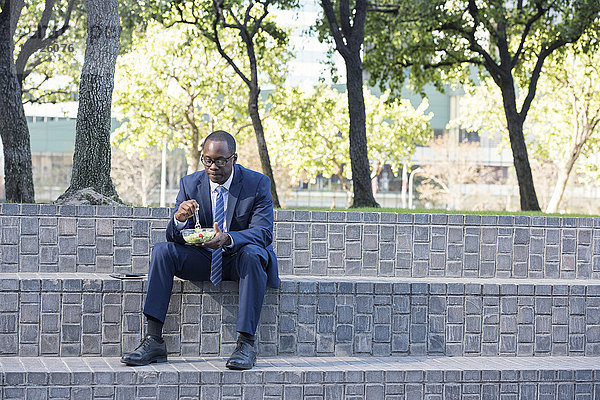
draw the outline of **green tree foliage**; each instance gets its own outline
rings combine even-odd
[[[79,79],[84,57],[87,19],[85,2],[78,0],[56,0],[52,1],[26,0],[15,33],[15,60],[18,76],[22,84],[24,103],[40,103],[68,101],[73,99],[79,88]],[[122,30],[120,52],[124,53],[130,49],[133,34],[140,31],[146,26],[148,18],[139,2],[131,0],[120,0],[119,11]]]
[[[582,172],[590,172],[597,168],[595,158],[600,148],[600,134],[598,125],[600,121],[600,56],[596,53],[587,54],[571,47],[564,55],[550,59],[546,64],[538,84],[538,94],[532,104],[529,117],[524,125],[525,139],[534,159],[551,166],[555,173],[554,188],[552,195],[545,209],[546,213],[557,212],[569,179],[580,156],[582,157],[581,168]],[[470,88],[466,97],[460,101],[461,117],[452,123],[468,129],[500,134],[506,133],[507,121],[502,109],[502,97],[497,87],[488,78],[481,85]]]
[[[114,103],[124,122],[115,132],[112,139],[113,144],[125,149],[130,155],[152,146],[160,147],[165,139],[171,149],[177,147],[185,149],[189,173],[198,170],[202,139],[215,129],[226,129],[234,135],[252,124],[247,116],[245,97],[245,85],[229,65],[217,52],[214,43],[202,36],[191,34],[192,27],[176,26],[168,29],[156,24],[151,24],[146,32],[134,38],[130,52],[120,58],[117,71]],[[230,52],[238,50],[233,37],[223,40],[222,46]]]
[[[415,109],[408,99],[391,99],[389,91],[384,93],[381,97],[377,97],[366,91],[365,99],[367,114],[366,124],[368,144],[368,155],[373,167],[371,177],[375,177],[381,173],[385,164],[389,164],[393,171],[399,171],[404,164],[410,164],[417,145],[426,145],[434,134],[429,122],[433,115],[432,113],[424,114],[429,105],[427,100],[423,100],[421,104]]]
[[[279,208],[279,201],[267,146],[265,139],[263,125],[259,110],[259,97],[262,83],[268,82],[276,85],[282,83],[285,77],[285,66],[290,56],[287,50],[288,35],[287,31],[279,27],[269,15],[271,8],[288,9],[297,7],[297,0],[253,0],[249,1],[235,0],[219,0],[215,1],[201,0],[178,0],[169,2],[163,1],[157,2],[162,11],[154,15],[167,23],[181,23],[195,26],[200,34],[215,43],[219,53],[229,64],[248,87],[248,113],[251,119],[263,171],[270,179],[274,206]],[[245,53],[245,59],[238,58],[236,53],[228,52],[221,43],[229,35],[236,35],[238,45]]]
[[[290,169],[291,179],[299,179],[304,178],[314,181],[319,173],[325,176],[337,175],[342,183],[344,190],[350,191],[347,181],[350,177],[350,168],[343,168],[350,163],[349,154],[347,100],[343,93],[319,85],[312,92],[304,92],[297,88],[276,93],[273,100],[277,105],[277,110],[272,119],[266,120],[269,143],[276,159]]]
[[[277,93],[273,98],[277,109],[273,114],[273,118],[268,120],[268,138],[277,159],[289,169],[293,179],[306,179],[314,182],[318,174],[338,177],[350,200],[354,192],[348,183],[351,178],[351,160],[349,154],[349,120],[346,95],[334,89],[318,86],[313,91],[303,92],[297,88]],[[379,98],[364,89],[366,107],[367,134],[369,158],[376,167],[374,172],[379,173],[385,163],[389,163],[394,171],[398,171],[403,163],[409,163],[417,144],[423,145],[428,142],[432,135],[432,130],[428,122],[432,116],[423,114],[428,105],[425,101],[415,110],[408,100],[389,100],[389,92]]]
[[[76,0],[60,1],[48,1],[30,0],[25,2],[15,33],[15,61],[18,79],[21,83],[24,103],[33,102],[52,102],[70,100],[77,91],[85,46],[85,41],[80,40],[85,37],[86,17],[84,3]]]
[[[523,125],[535,95],[542,67],[549,56],[569,43],[577,42],[583,33],[595,26],[600,10],[600,3],[596,0],[477,1],[471,0],[418,0],[374,5],[370,8],[381,12],[373,13],[366,26],[368,47],[365,57],[365,68],[371,73],[371,82],[393,90],[393,94],[398,94],[404,82],[408,67],[410,80],[417,89],[421,89],[425,83],[432,82],[440,89],[445,82],[456,79],[465,82],[471,73],[471,66],[476,66],[483,77],[489,76],[500,89],[520,192],[522,210],[539,210],[523,133]],[[524,92],[522,103],[517,101],[517,76]]]
[[[33,102],[53,102],[71,99],[79,86],[79,74],[82,68],[86,34],[87,18],[84,1],[75,0],[0,0],[0,109],[4,111],[0,116],[0,133],[2,137],[5,169],[4,174],[7,200],[18,202],[35,202],[32,174],[29,133],[22,103]],[[125,12],[126,17],[123,24],[126,28],[126,33],[140,26],[140,14]],[[139,8],[139,3],[132,0],[123,0],[118,2],[121,8],[129,11]]]

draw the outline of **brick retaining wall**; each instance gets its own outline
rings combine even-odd
[[[529,278],[600,279],[600,218],[594,218],[377,213],[275,210],[274,246],[278,257],[281,274],[328,276],[432,277]],[[147,273],[150,250],[154,243],[165,240],[165,231],[171,208],[68,206],[0,203],[0,272],[124,272]]]

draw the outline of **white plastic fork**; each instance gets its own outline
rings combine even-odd
[[[201,226],[199,221],[198,208],[195,208],[194,212],[195,218],[195,229],[201,229]]]

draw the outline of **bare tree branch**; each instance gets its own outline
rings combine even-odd
[[[338,24],[337,18],[333,9],[333,6],[330,0],[321,0],[321,2],[325,15],[330,27],[330,30],[334,38],[335,43],[338,50],[343,57],[346,58],[349,56],[349,52],[344,42],[340,28]]]
[[[15,45],[21,42],[21,40],[25,39],[28,35],[27,31],[26,33],[25,31],[24,33],[15,38],[14,37],[14,41]]]
[[[453,22],[448,23],[441,23],[440,28],[441,32],[448,30],[453,31],[459,34],[469,42],[469,49],[482,56],[484,60],[483,64],[488,70],[496,82],[500,76],[505,76],[504,72],[491,56],[477,41],[474,31],[469,32],[459,26]]]
[[[530,80],[528,88],[528,92],[526,97],[524,101],[520,112],[517,112],[522,119],[526,116],[528,111],[535,96],[537,85],[544,62],[549,55],[555,50],[570,42],[564,39],[559,39],[554,42],[550,45],[541,51],[539,55],[533,70],[532,71]]]
[[[457,59],[453,61],[447,61],[436,63],[428,64],[423,66],[424,69],[434,69],[445,66],[452,66],[458,64],[472,64],[479,65],[483,66],[484,64],[481,60],[472,58],[473,59]]]
[[[23,104],[32,103],[38,103],[42,102],[43,99],[48,97],[60,94],[68,95],[72,94],[71,92],[62,90],[56,90],[52,91],[47,91],[36,97],[29,98],[23,102]]]
[[[38,83],[39,84],[30,88],[29,87],[27,91],[23,91],[23,93],[27,93],[31,91],[38,90],[40,89],[42,85],[50,79],[49,75],[48,74],[44,74],[44,78]]]
[[[359,51],[364,41],[364,27],[366,18],[367,8],[367,4],[366,0],[356,0],[355,5],[353,27],[350,36],[347,40],[350,47],[354,49],[355,51]]]
[[[2,13],[4,14],[5,12],[9,22],[10,32],[10,37],[14,37],[15,32],[17,27],[18,20],[20,19],[21,13],[24,6],[24,0],[7,0],[4,5]]]
[[[396,15],[398,15],[400,6],[395,4],[385,4],[367,3],[367,11],[371,11],[381,13],[390,13]],[[403,22],[415,22],[419,20],[417,19],[413,19],[411,20],[401,21]]]
[[[493,27],[488,18],[480,19],[479,9],[475,0],[469,0],[468,7],[467,5],[467,10],[473,19],[474,22],[472,30],[470,31],[470,35],[474,36],[478,27],[481,23],[488,31],[489,33],[495,37],[498,42],[501,39],[498,34],[494,26]]]
[[[350,7],[349,0],[339,0],[338,2],[340,19],[340,23],[343,35],[346,39],[346,43],[347,43],[352,34],[352,27],[350,23]]]
[[[511,64],[511,68],[514,68],[518,62],[521,54],[523,50],[525,42],[533,24],[538,20],[549,10],[550,6],[543,8],[541,2],[537,2],[537,12],[530,18],[526,21],[524,28],[520,41],[519,46],[512,58]],[[519,9],[522,9],[522,4],[521,6]]]
[[[50,60],[50,58],[46,58],[36,57],[32,62],[27,65],[28,68],[23,72],[23,80],[38,66]]]
[[[37,27],[37,31],[25,41],[24,45],[23,45],[15,63],[17,74],[21,87],[23,86],[23,80],[25,79],[24,72],[26,64],[30,56],[41,48],[42,48],[41,43],[46,35],[46,31],[48,27],[49,22],[52,17],[55,0],[45,0],[45,7],[43,11]]]
[[[176,10],[179,15],[179,19],[173,21],[165,25],[168,29],[179,23],[198,26],[199,21],[198,17],[194,14],[193,13],[194,20],[192,21],[187,20],[184,16],[184,12],[179,3],[175,3],[174,6]]]
[[[250,35],[251,40],[256,34],[257,34],[259,29],[262,25],[263,20],[265,19],[268,14],[268,9],[267,7],[270,2],[265,2],[267,3],[263,5],[264,9],[262,15],[255,21],[254,26],[252,32]]]
[[[213,34],[214,35],[211,39],[216,43],[217,49],[221,55],[229,64],[246,84],[250,87],[253,83],[251,81],[237,65],[233,59],[226,53],[221,44],[218,33],[218,25],[220,20],[223,19],[222,9],[217,1],[213,1],[213,5],[215,9],[216,15],[214,19],[212,24]]]
[[[34,70],[31,67],[26,70],[27,63],[32,54],[51,43],[66,32],[69,28],[69,24],[73,9],[75,5],[76,0],[69,0],[67,11],[64,18],[62,27],[54,31],[47,37],[45,37],[49,21],[52,17],[55,0],[46,0],[45,7],[38,25],[38,29],[23,45],[15,63],[18,77],[22,87],[24,79]]]

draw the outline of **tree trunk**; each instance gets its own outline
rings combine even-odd
[[[337,170],[336,175],[339,179],[341,183],[343,191],[345,192],[347,198],[346,207],[351,207],[353,198],[353,194],[352,190],[349,189],[348,185],[348,181],[344,175],[343,172],[343,167],[340,165],[335,161],[333,162],[335,163]],[[334,203],[335,205],[335,194],[333,195]]]
[[[2,139],[4,159],[5,193],[7,202],[35,203],[32,169],[30,138],[26,119],[23,108],[21,87],[17,78],[16,69],[13,56],[14,45],[12,36],[11,21],[11,4],[11,0],[4,3],[4,8],[0,14],[0,111],[0,135]]]
[[[87,33],[86,49],[79,92],[79,104],[76,129],[76,135],[72,177],[70,186],[62,197],[71,192],[91,186],[95,191],[115,200],[121,202],[110,177],[111,165],[111,149],[110,145],[111,123],[111,107],[115,66],[120,44],[120,30],[117,0],[86,0],[88,28]]]
[[[189,148],[188,153],[189,151],[189,163],[187,171],[187,174],[191,174],[197,171],[204,166],[200,166],[200,156],[201,152],[198,149],[198,141],[195,137],[193,141],[192,139],[192,144]]]
[[[570,175],[576,161],[581,153],[581,150],[588,137],[586,137],[584,141],[575,143],[569,154],[569,158],[565,164],[559,170],[557,179],[552,196],[545,211],[547,213],[554,213],[556,212],[564,194]]]
[[[202,167],[200,161],[202,151],[200,148],[200,131],[195,123],[195,119],[193,113],[194,108],[193,101],[191,101],[188,107],[188,112],[186,113],[186,117],[191,129],[192,134],[192,138],[191,143],[189,147],[189,163],[187,173],[191,174],[203,168],[203,164]]]
[[[557,180],[553,192],[552,196],[549,202],[545,211],[547,213],[556,213],[565,191],[573,164],[569,167],[565,166],[559,170]]]
[[[521,211],[540,211],[540,209],[536,194],[530,165],[523,133],[523,120],[508,123],[510,141],[519,188],[520,198]]]
[[[272,170],[263,128],[258,109],[258,99],[260,91],[257,85],[250,85],[249,93],[248,108],[256,138],[259,155],[263,172],[271,180],[271,192],[273,199],[273,206],[279,209],[280,205],[276,188],[276,184]]]
[[[513,159],[519,187],[520,199],[521,211],[540,211],[540,209],[535,190],[531,169],[524,137],[523,130],[524,118],[517,112],[516,103],[516,96],[512,80],[502,84],[501,89],[505,114],[507,121],[510,142],[513,155]]]
[[[339,25],[331,0],[320,0],[332,35],[336,44],[336,49],[345,60],[347,83],[349,116],[350,120],[349,133],[349,147],[354,195],[351,207],[380,207],[373,197],[370,175],[370,171],[367,148],[365,108],[363,90],[363,68],[361,56],[361,50],[364,40],[364,27],[367,9],[367,0],[358,0],[354,2],[354,10],[350,10],[350,0],[339,0]]]
[[[347,75],[347,88],[349,112],[350,123],[349,130],[349,149],[351,164],[353,187],[353,201],[351,207],[380,207],[373,195],[370,174],[370,169],[367,148],[365,106],[364,102],[362,68],[362,62],[360,58],[360,53],[357,51],[352,53],[345,60]]]

